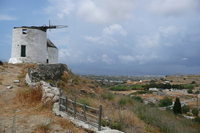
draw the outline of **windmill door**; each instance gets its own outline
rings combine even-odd
[[[21,45],[21,57],[26,57],[26,46],[25,45]]]

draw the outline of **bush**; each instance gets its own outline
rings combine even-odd
[[[62,88],[64,88],[66,83],[67,82],[61,81],[59,81],[55,84],[57,84],[57,87]]]
[[[127,91],[131,89],[127,86],[113,86],[109,88],[109,90],[116,91]]]
[[[192,94],[193,93],[192,89],[187,90],[188,93]]]
[[[198,112],[199,113],[197,108],[195,108],[192,110],[192,114],[195,116],[198,116]]]
[[[164,97],[161,101],[160,99],[159,106],[160,107],[164,107],[172,105],[172,99],[167,97]]]
[[[102,93],[101,96],[103,99],[113,100],[115,97],[115,95],[113,93],[109,92],[104,92],[106,93]]]
[[[143,99],[142,98],[138,96],[131,97],[133,98],[133,99],[142,103],[143,103]]]
[[[186,113],[190,111],[190,108],[188,106],[184,105],[181,109],[182,109],[182,113],[186,114]]]
[[[118,103],[120,106],[124,106],[128,104],[128,103],[132,103],[132,99],[130,98],[125,97],[121,97],[118,102]]]
[[[194,118],[193,121],[199,123],[200,123],[200,117],[198,116]]]
[[[176,116],[178,114],[182,114],[181,108],[181,104],[179,98],[176,98],[173,108],[173,112]]]
[[[196,82],[194,81],[192,81],[191,84],[196,84]]]
[[[110,120],[102,120],[102,126],[108,126],[113,129],[122,130],[122,123],[120,121],[116,120],[112,121]]]

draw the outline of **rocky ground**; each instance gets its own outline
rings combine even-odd
[[[83,130],[83,129],[75,127],[70,121],[62,119],[62,118],[52,115],[50,106],[45,106],[40,103],[34,103],[30,105],[26,104],[26,102],[21,100],[21,104],[16,98],[16,94],[17,94],[19,90],[23,90],[27,89],[27,88],[23,82],[22,73],[26,68],[26,65],[18,64],[19,65],[5,64],[4,65],[0,65],[0,132],[10,133],[11,131],[15,131],[19,133],[40,133],[44,132],[71,133],[82,133],[87,132]],[[19,79],[20,83],[16,83],[12,82]],[[8,89],[9,86],[12,86],[12,88]]]

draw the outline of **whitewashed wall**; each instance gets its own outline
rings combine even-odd
[[[47,51],[47,37],[46,32],[43,31],[38,29],[24,28],[14,28],[13,30],[12,41],[12,45],[11,58],[9,61],[9,63],[21,63],[25,62],[36,63],[46,63]],[[21,57],[21,45],[25,45],[26,47],[26,57]],[[27,34],[22,34],[22,29],[27,29]]]
[[[47,47],[47,55],[48,53],[47,59],[49,59],[49,64],[59,63],[58,62],[58,49],[53,47]]]

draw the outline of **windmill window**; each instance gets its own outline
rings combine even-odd
[[[22,34],[27,34],[27,29],[22,29]]]

